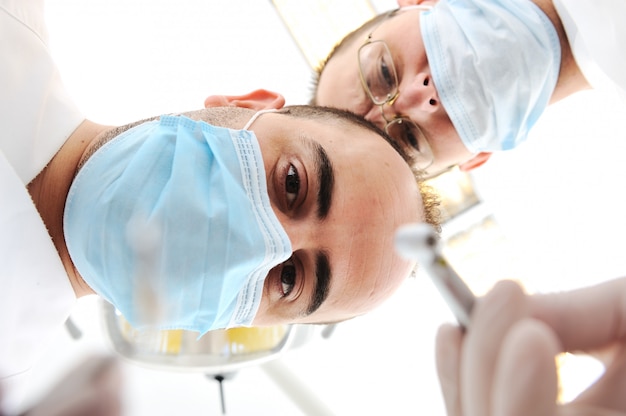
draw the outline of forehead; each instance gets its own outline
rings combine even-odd
[[[326,63],[320,75],[315,93],[315,102],[320,105],[327,105],[347,109],[362,114],[366,108],[361,109],[362,101],[367,98],[362,88],[359,75],[358,52],[359,48],[366,43],[370,34],[372,40],[384,40],[390,48],[394,56],[396,68],[400,73],[406,56],[416,53],[417,49],[412,47],[419,44],[421,37],[419,26],[418,10],[401,10],[391,14],[385,14],[366,28],[359,29],[350,40],[340,46]]]
[[[417,6],[394,10],[378,16],[354,32],[356,36],[345,44],[345,48],[340,49],[351,49],[353,52],[357,50],[368,40],[383,40],[395,44],[402,42],[403,44],[410,45],[417,40],[416,35],[421,35],[420,26],[420,14],[428,8]]]
[[[301,136],[320,144],[329,156],[339,178],[346,180],[350,177],[361,175],[374,175],[378,169],[393,167],[401,178],[413,184],[411,171],[401,155],[397,152],[377,130],[368,128],[348,120],[332,118],[314,118],[286,117],[286,122],[281,122],[291,133],[289,137]],[[343,168],[350,174],[344,175]]]
[[[329,297],[322,307],[309,318],[314,322],[350,317],[367,312],[389,296],[408,275],[413,265],[395,255],[393,243],[395,230],[402,224],[420,221],[423,215],[421,200],[413,174],[404,160],[383,138],[371,131],[351,125],[341,127],[323,123],[321,135],[315,137],[326,151],[335,171],[335,188],[332,207],[326,220],[318,228],[323,231],[326,244],[329,248],[333,277]]]
[[[328,297],[319,309],[307,317],[289,318],[289,322],[328,322],[350,318],[365,313],[390,296],[410,272],[413,263],[400,259],[395,253],[393,242],[395,230],[402,224],[421,221],[423,214],[421,199],[411,170],[402,158],[379,134],[364,127],[342,121],[294,117],[278,113],[269,113],[258,119],[253,128],[258,137],[266,166],[266,174],[273,169],[275,161],[287,154],[297,158],[299,154],[307,155],[307,146],[301,147],[304,137],[319,144],[325,151],[333,167],[334,182],[331,206],[327,216],[321,220],[311,215],[281,220],[298,229],[298,233],[311,244],[303,250],[322,250],[328,254],[331,270],[331,282]],[[310,179],[316,175],[307,175]]]

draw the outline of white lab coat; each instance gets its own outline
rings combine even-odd
[[[615,90],[626,100],[626,54],[624,50],[626,43],[626,0],[552,0],[562,21],[576,61],[584,75],[594,88]]]
[[[28,372],[46,347],[46,339],[61,328],[75,302],[75,296],[54,246],[25,186],[41,171],[84,118],[64,91],[57,69],[48,51],[43,11],[43,0],[0,0],[0,387],[3,393],[2,407],[7,414],[13,414],[27,385]]]

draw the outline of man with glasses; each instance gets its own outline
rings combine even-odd
[[[486,160],[492,151],[511,149],[521,143],[546,106],[592,85],[626,90],[626,67],[624,55],[626,3],[620,0],[533,0],[440,0],[379,15],[346,37],[334,50],[319,70],[318,84],[312,102],[350,109],[383,126],[397,118],[415,121],[430,147],[434,162],[424,169],[432,175],[455,163],[463,169],[475,167]],[[626,368],[624,335],[625,278],[590,287],[557,294],[528,296],[513,282],[501,282],[476,305],[467,331],[445,324],[437,335],[437,369],[448,415],[498,415],[623,414],[626,408],[623,391],[626,384]],[[601,351],[606,373],[572,402],[562,404],[557,400],[559,385],[554,356],[562,351]],[[415,152],[429,154],[420,141],[396,133],[394,137]]]
[[[617,46],[626,42],[626,29],[618,19],[626,14],[626,2],[608,0],[593,3],[562,0],[506,1],[502,0],[434,1],[400,1],[401,9],[377,16],[344,38],[320,67],[312,103],[351,110],[384,127],[417,157],[416,165],[432,176],[455,164],[466,170],[479,166],[487,160],[491,152],[514,148],[525,140],[529,131],[548,105],[579,91],[589,88],[590,84],[626,90],[626,59]]]
[[[386,42],[382,40],[373,40],[374,32],[378,25],[396,12],[390,12],[372,29],[365,42],[358,50],[359,76],[364,90],[373,104],[379,107],[385,130],[388,134],[399,142],[405,144],[407,149],[411,150],[411,154],[414,159],[415,166],[422,170],[426,170],[433,164],[433,156],[427,139],[422,131],[410,118],[385,114],[385,105],[392,107],[399,96],[398,79],[390,49]],[[436,98],[431,96],[428,100],[430,105],[436,105]],[[424,82],[427,87],[428,83],[426,78]]]

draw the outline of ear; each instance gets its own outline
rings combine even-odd
[[[243,95],[237,96],[226,96],[220,95],[207,97],[204,102],[205,108],[216,107],[221,107],[225,106],[230,107],[234,107],[247,108],[255,110],[272,109],[281,109],[285,103],[284,97],[280,94],[267,90],[259,89]]]
[[[437,4],[438,0],[397,0],[398,5],[399,7],[403,7],[417,5],[423,4],[424,5],[430,4],[431,5]]]
[[[486,152],[481,152],[476,155],[471,159],[465,162],[458,165],[460,170],[466,172],[476,168],[482,165],[491,157],[492,153]]]

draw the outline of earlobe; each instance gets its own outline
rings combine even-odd
[[[284,97],[280,94],[267,90],[259,89],[243,95],[235,96],[223,96],[225,95],[210,96],[205,99],[204,104],[205,108],[225,106],[234,107],[247,108],[255,110],[272,109],[281,109],[285,103]]]
[[[458,165],[460,170],[466,172],[476,168],[482,165],[491,157],[492,153],[486,152],[481,152],[476,155],[471,159],[463,163]]]

